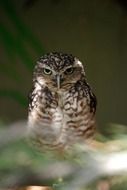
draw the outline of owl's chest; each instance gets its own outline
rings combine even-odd
[[[39,100],[38,103],[35,108],[31,113],[29,117],[29,122],[31,130],[33,135],[38,142],[39,140],[41,144],[55,147],[62,146],[66,147],[66,145],[68,145],[84,140],[86,132],[90,128],[91,122],[91,116],[89,104],[89,99],[85,96],[82,93],[82,91],[78,92],[72,92],[74,91],[70,92],[62,92],[52,93],[46,94],[44,93]]]
[[[77,96],[72,96],[72,94],[70,94],[67,92],[58,92],[56,96],[57,97],[56,100],[57,102],[56,107],[53,108],[55,108],[54,111],[63,115],[67,114],[68,113],[74,113],[78,111],[79,109]]]
[[[83,96],[81,97],[79,96],[79,92],[72,93],[64,92],[59,92],[57,96],[58,96],[58,107],[61,111],[63,115],[64,114],[70,115],[70,117],[76,116],[76,114],[77,114],[83,110],[84,109],[84,105],[85,107],[88,103],[88,99],[87,98]]]
[[[82,119],[82,113],[84,117],[83,111],[84,107],[85,106],[87,102],[86,98],[79,99],[78,94],[76,93],[73,95],[67,92],[61,92],[57,93],[57,103],[55,108],[55,105],[53,110],[52,108],[52,118],[54,123],[57,124],[59,123],[58,127],[61,128],[64,126],[65,127],[71,121],[75,123],[76,124],[78,120]]]
[[[52,109],[50,110],[52,113],[52,120],[54,124],[54,126],[55,126],[60,129],[61,128],[62,128],[64,123],[66,122],[66,118],[65,115],[66,117],[65,105],[67,101],[67,96],[66,98],[67,94],[66,93],[62,93],[60,92],[55,95],[56,105],[54,103],[54,107],[53,105],[53,101],[52,104]]]
[[[69,93],[61,93],[59,94],[58,95],[58,104],[54,112],[52,120],[53,118],[53,123],[52,127],[57,131],[59,135],[59,139],[58,141],[63,144],[70,143],[72,144],[73,142],[82,140],[83,138],[84,140],[84,136],[83,134],[85,130],[89,127],[91,118],[90,110],[88,102],[88,99],[85,97],[80,98],[78,93],[73,94],[73,95]]]

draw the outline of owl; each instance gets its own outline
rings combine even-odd
[[[86,77],[85,70],[82,63],[79,59],[70,54],[61,53],[53,52],[55,53],[50,53],[43,56],[38,60],[33,73],[33,86],[29,96],[28,126],[28,133],[29,137],[36,146],[43,150],[47,149],[49,150],[66,149],[77,143],[85,143],[94,136],[95,130],[95,120],[96,102],[96,98],[89,85],[87,82]]]

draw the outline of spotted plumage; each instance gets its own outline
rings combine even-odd
[[[38,60],[34,70],[33,77],[33,87],[30,93],[29,98],[28,128],[28,132],[30,137],[35,144],[43,150],[46,149],[64,149],[70,147],[76,143],[83,143],[93,137],[95,130],[95,120],[96,102],[96,98],[87,82],[83,65],[77,58],[69,54],[59,53],[50,53],[43,56]]]

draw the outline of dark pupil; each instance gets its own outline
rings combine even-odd
[[[46,74],[50,74],[51,72],[52,71],[48,69],[44,69],[44,71]]]
[[[69,68],[64,72],[67,74],[71,74],[73,72],[73,68]]]

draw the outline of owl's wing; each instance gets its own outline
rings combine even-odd
[[[34,89],[34,87],[31,87],[33,88],[29,91],[28,96],[28,101],[29,105],[28,109],[30,112],[33,108],[32,104],[33,98],[33,94],[32,96]]]
[[[30,113],[36,105],[37,103],[38,97],[38,93],[35,87],[36,86],[33,86],[28,95],[29,106],[28,109]]]
[[[95,115],[97,103],[97,99],[94,93],[91,91],[90,94],[90,106],[91,110]]]
[[[87,90],[87,95],[89,96],[90,102],[90,111],[94,113],[95,115],[97,103],[97,99],[91,88],[88,83],[86,83],[85,90],[86,92]]]

